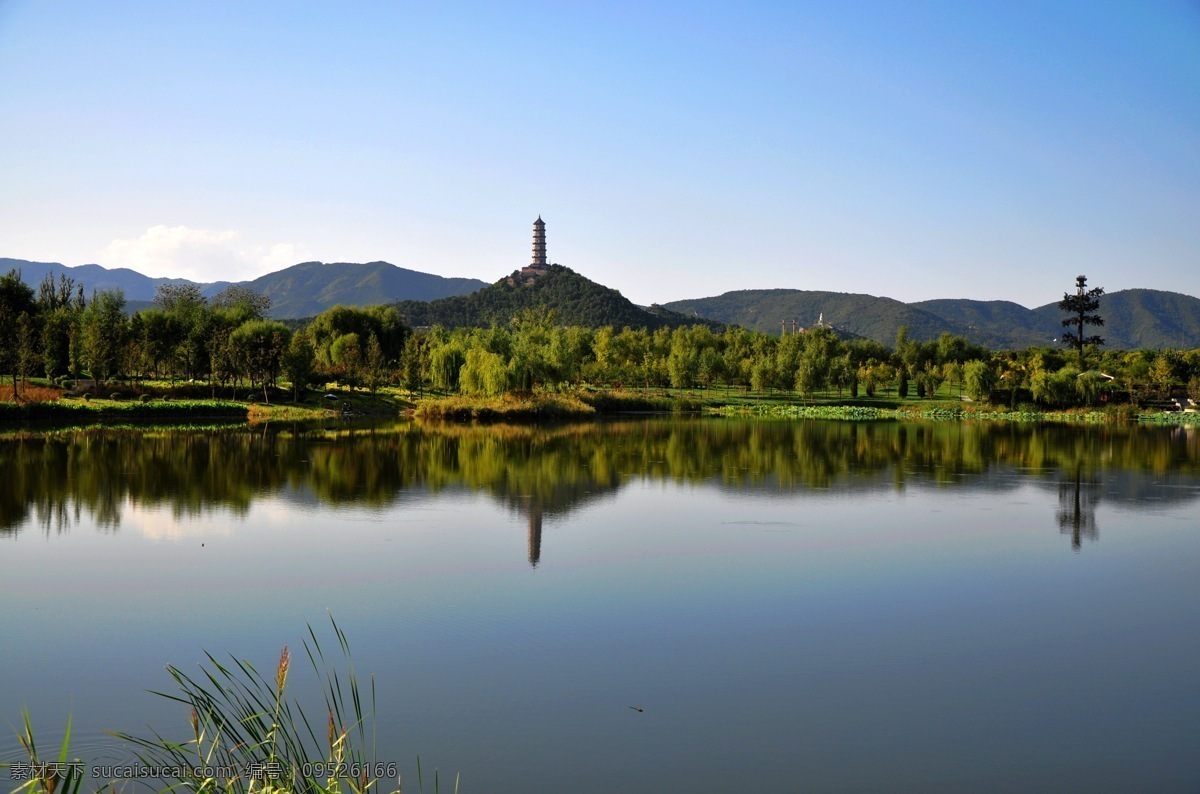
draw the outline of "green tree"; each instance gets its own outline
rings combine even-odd
[[[20,346],[21,326],[20,317],[24,314],[32,314],[36,312],[36,305],[33,290],[23,282],[19,271],[14,269],[0,279],[0,373],[7,371],[12,377],[13,400],[18,400],[18,372],[20,368]]]
[[[670,351],[667,358],[667,364],[671,385],[676,388],[692,388],[695,384],[699,366],[698,353],[685,327],[678,327],[672,332]]]
[[[795,377],[795,388],[811,399],[815,391],[827,387],[834,356],[837,348],[837,341],[831,329],[818,327],[812,329],[802,337],[804,346],[799,359]]]
[[[166,316],[166,321],[153,321],[152,333],[160,335],[148,343],[148,355],[159,361],[160,347],[164,345],[169,348],[168,361],[172,368],[172,374],[193,380],[206,374],[210,371],[209,342],[213,327],[213,313],[197,285],[189,283],[177,284],[167,283],[158,285],[154,299],[155,306]]]
[[[920,377],[926,397],[931,398],[936,398],[938,390],[944,381],[943,368],[939,366],[932,361],[926,361],[919,377]]]
[[[479,347],[472,347],[467,352],[458,379],[461,392],[468,395],[498,396],[507,390],[507,368],[501,356]]]
[[[703,348],[700,354],[697,367],[697,373],[706,390],[711,390],[713,381],[721,376],[723,372],[723,358],[715,347],[708,346]]]
[[[216,310],[231,312],[237,317],[238,325],[250,320],[265,319],[272,306],[272,300],[267,296],[257,292],[242,284],[232,284],[214,296],[209,305]]]
[[[45,374],[49,379],[68,373],[70,367],[70,340],[78,321],[77,313],[69,307],[58,307],[44,314],[41,335],[42,361]]]
[[[207,345],[211,371],[210,383],[214,400],[216,396],[217,385],[225,386],[235,383],[242,371],[242,367],[238,352],[231,341],[232,334],[235,329],[221,322],[215,326],[209,337]]]
[[[167,372],[174,379],[175,369],[171,364],[175,350],[181,339],[175,318],[163,310],[155,308],[139,312],[143,353],[150,370],[156,378]]]
[[[334,351],[334,347],[342,337],[354,335],[359,347],[358,352],[365,355],[365,345],[371,334],[376,334],[386,361],[398,361],[403,351],[404,342],[409,332],[397,310],[390,306],[378,306],[365,309],[338,305],[331,308],[317,316],[309,326],[308,330],[316,350],[316,360],[321,367],[334,372],[345,367]],[[348,342],[339,343],[344,347]]]
[[[1099,287],[1087,289],[1087,277],[1079,274],[1076,281],[1076,294],[1064,293],[1064,299],[1057,305],[1062,312],[1067,312],[1070,316],[1061,320],[1063,327],[1075,329],[1064,331],[1061,338],[1063,344],[1075,347],[1077,353],[1079,370],[1085,370],[1085,347],[1103,345],[1104,339],[1098,335],[1086,336],[1084,325],[1103,326],[1105,322],[1096,312],[1099,307],[1099,297],[1104,294],[1104,289]]]
[[[20,378],[23,382],[27,380],[29,375],[33,372],[40,353],[38,342],[40,335],[35,316],[28,312],[23,312],[18,319],[18,357],[17,361]]]
[[[530,392],[537,386],[544,385],[556,379],[557,374],[549,357],[553,311],[541,308],[526,308],[510,321],[508,340],[508,359],[509,381],[517,391]],[[490,336],[495,340],[499,329],[494,329]],[[503,348],[499,343],[490,347]]]
[[[47,273],[39,286],[37,298],[38,312],[44,315],[58,309],[69,308],[73,306],[73,299],[76,287],[74,280],[63,273],[56,285],[53,273]]]
[[[333,340],[329,348],[329,357],[333,365],[333,371],[340,381],[344,383],[352,389],[361,382],[364,357],[363,349],[358,334],[351,332],[340,336]]]
[[[401,381],[404,387],[411,394],[421,392],[423,388],[427,361],[427,353],[428,349],[425,340],[414,333],[407,338],[400,362]]]
[[[1086,371],[1078,374],[1075,380],[1075,387],[1076,393],[1080,401],[1089,406],[1094,403],[1100,391],[1101,379],[1100,375],[1093,371]]]
[[[112,377],[118,375],[127,331],[128,321],[125,309],[126,303],[122,290],[98,292],[84,311],[82,319],[83,333],[83,356],[93,379],[104,384]]]
[[[988,398],[995,383],[995,373],[988,362],[979,359],[975,359],[965,363],[963,370],[964,376],[964,386],[969,397],[973,400],[979,401]]]
[[[298,404],[298,397],[300,390],[306,388],[312,377],[314,370],[315,349],[310,337],[306,331],[302,330],[292,335],[282,361],[283,373],[293,386],[293,402]]]
[[[1156,388],[1160,399],[1166,399],[1174,382],[1175,373],[1170,360],[1165,354],[1159,354],[1150,365],[1149,378]]]
[[[386,382],[388,373],[388,364],[377,336],[373,331],[369,336],[366,348],[363,357],[363,372],[366,385],[371,394],[375,395],[379,387]]]
[[[956,360],[949,360],[944,363],[942,370],[943,380],[954,383],[960,396],[962,392],[962,379],[963,375],[962,364]]]
[[[465,363],[465,355],[462,341],[448,334],[442,329],[435,327],[428,336],[428,362],[430,379],[434,388],[449,393],[459,391],[459,375],[462,367]]]
[[[257,383],[262,387],[264,402],[269,403],[268,387],[275,383],[281,368],[283,355],[290,341],[291,331],[281,322],[265,320],[253,320],[240,326],[230,335],[230,343],[237,354],[251,380],[252,386]]]

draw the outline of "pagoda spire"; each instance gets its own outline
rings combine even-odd
[[[545,224],[539,215],[533,226],[533,238],[532,259],[531,266],[547,267],[546,247]]]

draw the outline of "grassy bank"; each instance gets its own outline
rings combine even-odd
[[[204,384],[156,382],[151,381],[135,384],[121,384],[86,392],[69,391],[39,379],[33,379],[20,388],[21,400],[0,400],[0,421],[18,424],[40,422],[81,425],[131,422],[189,422],[199,420],[249,421],[253,424],[274,421],[296,422],[326,420],[344,415],[398,416],[416,406],[402,390],[384,388],[373,394],[366,391],[341,388],[302,391],[294,403],[292,390],[272,389],[269,394],[270,402],[263,402],[263,391],[227,387],[214,389]]]
[[[107,398],[77,396],[38,386],[26,389],[27,400],[20,402],[0,402],[0,420],[15,423],[53,422],[84,425],[129,422],[190,422],[200,420],[241,420],[256,424],[270,422],[306,422],[358,416],[391,417],[408,416],[437,421],[527,422],[589,419],[597,416],[642,413],[702,413],[721,416],[756,416],[801,419],[874,420],[961,420],[1088,423],[1134,421],[1181,425],[1200,425],[1200,414],[1154,412],[1125,405],[1057,410],[1028,404],[1015,407],[965,401],[948,389],[931,398],[901,398],[891,393],[872,397],[822,394],[805,401],[788,392],[751,393],[743,389],[686,390],[680,389],[618,390],[591,387],[561,392],[544,391],[488,397],[435,394],[419,396],[388,386],[374,393],[338,388],[302,391],[297,403],[288,389],[272,389],[270,404],[261,401],[261,391],[237,399],[222,393],[215,399],[203,399],[212,389],[201,384],[157,384],[140,385],[128,396],[115,393]]]
[[[528,421],[562,419],[585,419],[595,416],[596,409],[574,395],[558,394],[539,395],[506,395],[498,397],[473,397],[455,396],[425,399],[418,403],[415,410],[415,417],[426,420],[449,421]]]
[[[240,403],[218,400],[193,400],[130,402],[107,400],[58,400],[44,402],[0,403],[0,420],[19,421],[44,421],[77,423],[146,420],[246,419],[248,406]]]
[[[497,397],[475,397],[459,396],[431,397],[418,401],[413,415],[420,419],[446,421],[530,421],[572,419],[586,419],[605,414],[639,413],[701,412],[703,401],[678,395],[662,395],[615,391],[584,390],[575,392],[539,392],[529,395],[505,395]]]
[[[877,405],[866,404],[842,405],[834,402],[800,405],[788,403],[736,404],[711,405],[706,408],[706,413],[724,416],[757,416],[800,419],[863,420],[925,420],[1082,423],[1131,422],[1180,425],[1200,425],[1200,414],[1192,413],[1139,412],[1128,405],[1054,410],[1027,406],[1014,410],[1006,407],[983,404],[966,404],[937,400],[916,400],[900,405],[889,399]]]

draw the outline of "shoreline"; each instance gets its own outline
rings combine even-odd
[[[897,397],[851,398],[824,397],[807,403],[782,394],[710,393],[658,390],[651,393],[584,389],[573,391],[479,397],[433,395],[418,397],[391,390],[374,394],[336,390],[319,396],[311,394],[300,404],[284,400],[269,404],[222,399],[210,400],[157,398],[146,401],[99,399],[87,400],[63,399],[42,402],[0,403],[0,427],[21,430],[46,423],[91,425],[146,422],[185,423],[209,421],[249,423],[326,421],[341,418],[406,418],[421,421],[462,423],[582,421],[617,415],[673,415],[847,421],[946,421],[1047,422],[1079,424],[1134,423],[1185,426],[1200,426],[1200,412],[1150,412],[1127,405],[1056,410],[1025,405],[1017,408],[965,402],[948,398],[906,400]]]

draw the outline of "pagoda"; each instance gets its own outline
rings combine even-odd
[[[549,272],[550,268],[546,254],[546,242],[545,223],[539,215],[533,225],[533,240],[531,264],[521,269],[520,274],[526,285],[532,284],[533,280]]]

